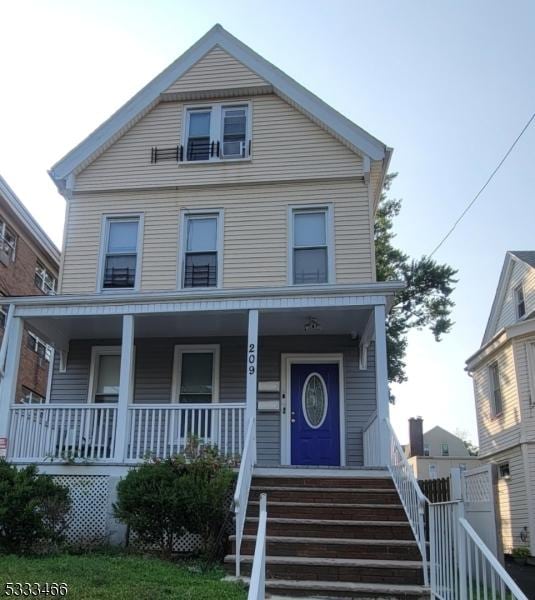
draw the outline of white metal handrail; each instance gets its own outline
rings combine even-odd
[[[249,421],[239,471],[234,498],[235,523],[236,531],[236,549],[235,553],[236,561],[236,577],[240,577],[241,543],[242,539],[247,509],[249,494],[253,471],[256,460],[256,417],[253,416]]]
[[[380,435],[379,427],[380,423],[376,413],[374,413],[364,429],[363,436],[364,462],[364,466],[381,466]]]
[[[442,600],[459,600],[461,588],[459,574],[460,557],[457,525],[462,508],[461,502],[456,501],[431,503],[429,507],[429,531],[430,553],[430,581],[433,597]]]
[[[459,521],[459,562],[460,596],[461,600],[487,599],[492,600],[528,600],[527,596],[523,593],[504,568],[477,534],[465,518],[461,517]]]
[[[248,600],[265,600],[265,578],[267,521],[267,495],[263,492],[260,496],[259,521],[256,541],[248,594]]]
[[[383,423],[389,444],[390,455],[389,460],[389,469],[407,516],[421,554],[423,563],[424,583],[428,585],[429,579],[425,530],[425,514],[428,501],[422,492],[414,475],[412,468],[408,462],[404,452],[388,419],[384,419]]]

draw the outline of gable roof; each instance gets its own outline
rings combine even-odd
[[[8,184],[4,178],[0,175],[0,196],[6,201],[13,212],[21,221],[29,231],[33,238],[43,251],[51,257],[59,267],[60,257],[60,251],[54,243],[44,231]]]
[[[69,179],[91,162],[152,108],[158,103],[160,96],[179,78],[183,75],[211,50],[218,46],[272,86],[274,92],[307,115],[313,120],[320,123],[336,137],[365,158],[384,162],[383,172],[386,171],[392,150],[331,107],[229,33],[221,25],[217,24],[183,54],[142,89],[84,140],[67,154],[50,169],[49,173],[61,192],[70,187]]]
[[[481,345],[484,345],[494,336],[500,311],[504,301],[510,276],[515,262],[522,262],[535,269],[535,251],[507,251],[502,268],[495,295]]]

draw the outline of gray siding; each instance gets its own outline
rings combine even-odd
[[[358,370],[357,343],[348,336],[292,336],[282,337],[270,336],[261,338],[259,344],[259,381],[281,381],[281,353],[342,353],[344,357],[344,367],[346,446],[347,464],[360,466],[363,462],[362,430],[376,406],[375,395],[375,367],[373,345],[368,354],[368,370]],[[134,401],[138,403],[170,403],[172,382],[173,349],[175,344],[220,343],[220,402],[239,402],[245,400],[245,363],[246,339],[242,337],[236,338],[224,337],[220,338],[174,339],[136,339],[136,367]],[[55,360],[51,392],[51,402],[83,402],[87,401],[91,351],[92,345],[118,345],[120,340],[76,340],[71,342],[66,373],[60,373],[58,359]],[[280,412],[260,412],[258,416],[257,435],[259,464],[273,466],[280,465]],[[259,393],[259,399],[279,399],[279,393]]]

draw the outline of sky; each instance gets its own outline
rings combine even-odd
[[[399,173],[390,193],[403,200],[403,211],[396,222],[396,244],[414,258],[430,253],[479,189],[535,109],[535,1],[454,0],[432,1],[335,0],[205,1],[201,3],[163,0],[50,1],[0,0],[0,172],[56,243],[61,245],[65,203],[46,173],[50,167],[217,22],[321,98],[395,150],[390,169]],[[535,249],[535,167],[535,128],[529,128],[508,161],[435,258],[458,269],[453,330],[438,344],[427,330],[411,333],[407,358],[408,382],[392,387],[397,400],[390,416],[402,442],[407,440],[407,418],[422,415],[425,430],[439,424],[452,431],[462,430],[477,443],[477,433],[471,380],[464,371],[464,360],[479,347],[506,250]]]

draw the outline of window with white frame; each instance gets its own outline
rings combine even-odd
[[[205,213],[201,214],[185,214],[183,228],[183,275],[182,284],[184,288],[198,288],[217,287],[219,283],[219,232],[221,215],[217,213]]]
[[[292,209],[292,275],[292,284],[312,284],[328,282],[330,277],[329,268],[329,228],[328,224],[329,210],[325,207],[309,208],[304,209],[296,208]]]
[[[505,462],[498,465],[498,474],[500,479],[510,479],[511,475],[509,462]]]
[[[47,295],[54,295],[56,292],[57,284],[57,280],[55,276],[39,261],[37,261],[35,271],[34,281],[36,286]]]
[[[425,444],[427,445],[424,445],[424,456],[429,456],[430,454],[430,452],[429,445]]]
[[[207,346],[175,346],[175,374],[176,378],[175,391],[175,400],[180,403],[191,404],[202,404],[218,402],[218,393],[219,346],[212,345]]]
[[[521,284],[514,289],[514,294],[516,309],[516,313],[517,319],[521,318],[525,315],[526,311],[525,300],[524,296],[523,285]]]
[[[41,357],[47,361],[51,360],[52,351],[52,347],[49,345],[35,334],[31,332],[28,332],[27,339],[27,345],[29,349],[33,351]]]
[[[8,305],[0,305],[0,328],[5,328],[5,327],[7,320],[8,309]]]
[[[119,397],[120,375],[121,350],[120,346],[112,346],[110,347],[93,347],[91,360],[90,387],[89,401],[96,403],[117,403]]]
[[[442,443],[441,446],[441,450],[442,456],[446,457],[449,456],[449,444],[447,443]]]
[[[489,366],[489,376],[490,394],[491,416],[495,417],[502,414],[503,406],[499,366],[497,361]]]
[[[45,397],[30,389],[22,385],[22,392],[20,401],[24,404],[42,404],[46,401]]]
[[[0,218],[0,244],[1,242],[0,250],[4,256],[13,262],[15,259],[17,237],[13,230]]]
[[[131,289],[136,287],[138,263],[138,246],[140,223],[140,217],[107,217],[105,223],[104,254],[102,272],[102,289]]]
[[[248,158],[250,152],[250,135],[249,104],[221,104],[217,103],[206,106],[187,107],[186,112],[184,142],[186,161],[201,161]]]

